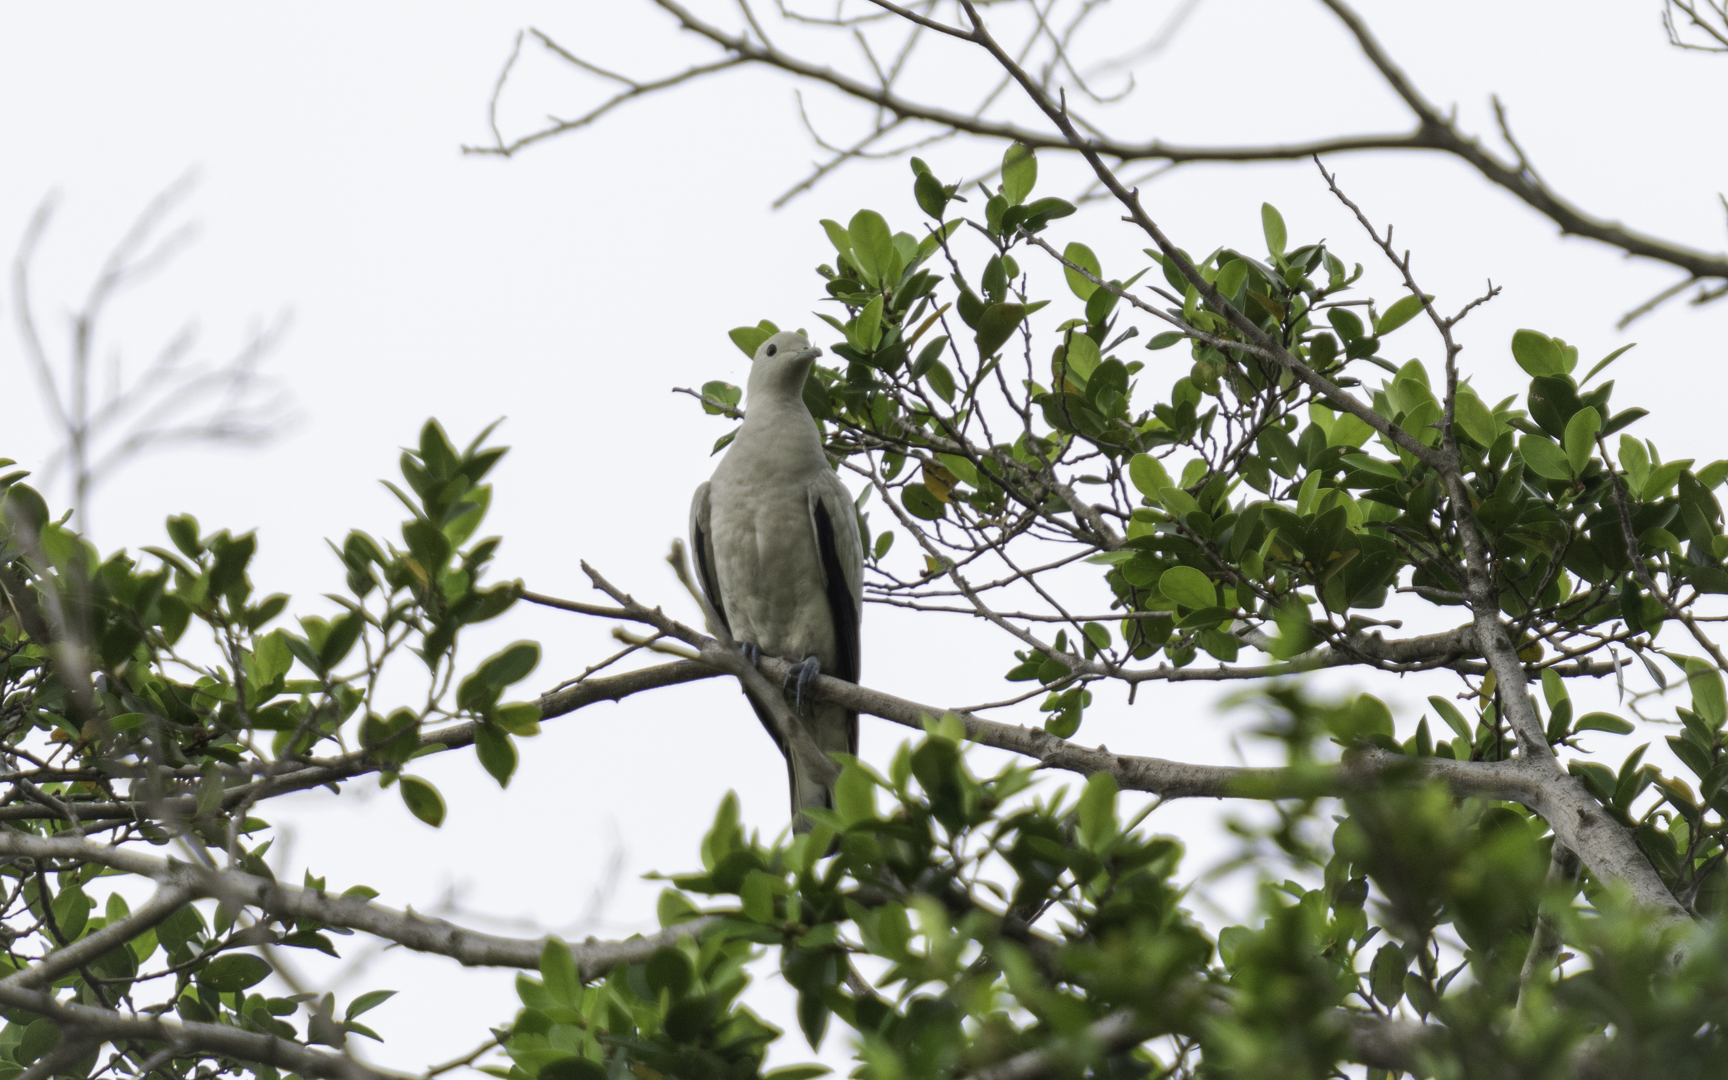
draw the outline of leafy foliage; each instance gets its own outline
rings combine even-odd
[[[809,1080],[821,1066],[764,1067],[781,1032],[749,1007],[750,964],[770,955],[796,996],[800,1034],[814,1048],[849,1032],[866,1080],[974,1076],[1333,1076],[1348,1065],[1434,1076],[1712,1075],[1722,1064],[1728,697],[1706,605],[1728,588],[1720,486],[1728,465],[1665,460],[1599,376],[1619,352],[1578,375],[1580,349],[1544,332],[1519,330],[1508,348],[1529,389],[1490,406],[1455,367],[1454,327],[1411,277],[1389,303],[1353,295],[1364,272],[1262,205],[1263,255],[1222,247],[1197,260],[1164,241],[1115,278],[1086,243],[1044,239],[1074,206],[1035,194],[1037,155],[1015,145],[967,218],[952,216],[963,195],[913,160],[921,236],[868,209],[827,222],[820,318],[839,337],[803,394],[837,464],[868,484],[858,501],[872,600],[971,614],[1014,637],[1006,680],[1035,685],[1042,732],[955,714],[929,716],[883,774],[850,758],[812,832],[765,843],[723,802],[694,873],[671,877],[657,910],[664,933],[615,944],[471,936],[372,904],[373,890],[274,882],[262,804],[286,792],[377,774],[429,826],[460,810],[411,768],[420,756],[469,748],[501,786],[544,717],[687,678],[691,660],[590,680],[605,663],[532,703],[506,700],[538,668],[539,646],[520,640],[475,663],[458,648],[463,629],[505,614],[525,589],[486,579],[500,539],[476,539],[491,503],[489,430],[459,451],[434,420],[400,461],[400,543],[355,530],[334,547],[346,582],[334,615],[285,619],[290,599],[254,589],[255,538],[168,518],[168,546],[102,557],[13,472],[0,476],[0,729],[16,794],[2,803],[0,1074],[364,1075],[358,1062],[311,1049],[376,1035],[361,1018],[391,994],[274,996],[265,945],[338,952],[336,939],[358,930],[468,962],[519,966],[520,1012],[493,1035],[503,1080],[600,1080],[624,1075]],[[1077,743],[1097,688],[1188,679],[1243,680],[1283,766],[1235,771],[1118,755]],[[1269,825],[1235,825],[1262,886],[1249,923],[1206,930],[1180,877],[1183,844],[1144,828],[1161,801],[1122,821],[1121,788],[1268,802]],[[1461,681],[1412,725],[1370,694],[1318,701],[1297,677],[1344,665],[1386,674],[1446,669]],[[1650,705],[1685,688],[1669,744],[1691,778],[1665,774],[1634,748],[1615,768],[1582,752],[1638,731]],[[715,642],[589,574],[622,608],[561,607],[651,624],[719,671]],[[1050,792],[1020,763],[976,776],[963,749],[968,737],[1007,745],[1086,779]],[[1624,676],[1633,656],[1652,681],[1612,713],[1575,707],[1572,680]],[[1387,360],[1381,342],[1426,320],[1447,348],[1437,365]],[[379,691],[385,666],[408,655],[426,693],[411,705]],[[697,394],[705,414],[736,419],[750,402],[718,379]],[[1463,622],[1444,634],[1388,638],[1407,609]],[[159,891],[135,912],[103,876],[151,877]],[[903,702],[851,687],[883,717],[908,722]],[[747,355],[776,327],[764,320],[729,334]],[[864,507],[874,493],[894,522],[873,539]],[[141,857],[173,842],[198,865]],[[1000,601],[1030,594],[1047,608],[1015,611]]]

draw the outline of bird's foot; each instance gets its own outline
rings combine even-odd
[[[812,655],[800,663],[790,667],[783,683],[783,689],[794,688],[795,682],[795,704],[797,712],[801,715],[804,711],[805,700],[816,677],[821,673],[818,659]]]
[[[761,654],[761,650],[755,643],[747,641],[737,641],[737,648],[753,666],[758,666]]]

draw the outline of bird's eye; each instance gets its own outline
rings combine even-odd
[[[770,344],[766,350],[766,356],[771,357],[775,355],[777,351],[777,346]]]

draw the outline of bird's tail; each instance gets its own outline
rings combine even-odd
[[[819,763],[803,761],[803,755],[789,750],[787,757],[792,819],[795,832],[808,832],[813,823],[801,811],[811,808],[833,808],[833,785],[818,778],[828,771]],[[855,753],[855,742],[851,734],[856,728],[856,714],[834,704],[818,703],[811,710],[812,715],[798,718],[823,753]]]
[[[764,727],[775,740],[787,761],[792,823],[795,833],[809,832],[813,824],[801,811],[808,808],[833,808],[833,786],[819,778],[829,771],[820,763],[804,760],[802,755],[780,742],[771,713],[752,695],[745,693]],[[857,713],[832,704],[816,703],[808,716],[798,717],[815,744],[823,753],[856,753]]]

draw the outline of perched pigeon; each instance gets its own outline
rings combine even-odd
[[[807,691],[818,672],[851,682],[859,681],[863,551],[850,494],[828,463],[816,425],[801,394],[815,358],[822,354],[801,333],[779,332],[756,350],[747,386],[747,417],[710,481],[697,487],[691,508],[690,535],[700,583],[717,616],[753,663],[758,653],[781,657],[798,665],[786,684],[794,686],[797,716],[822,752],[857,753],[857,713],[832,704],[812,702]],[[802,809],[832,806],[832,790],[816,779],[813,767],[782,740],[762,702],[751,703],[787,758],[794,828],[802,832],[811,826]]]

